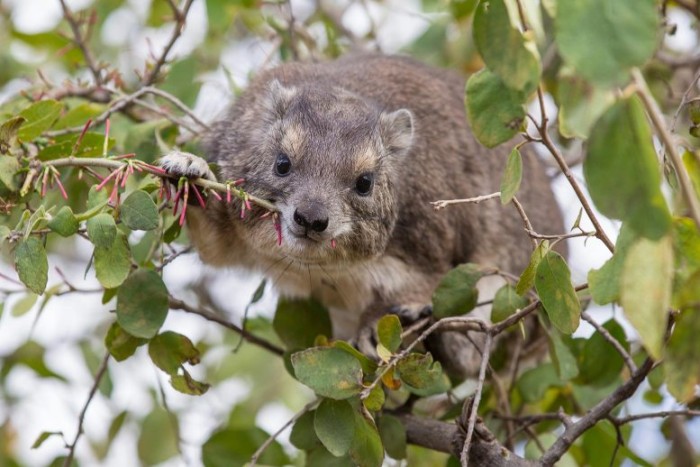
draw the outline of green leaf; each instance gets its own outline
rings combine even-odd
[[[494,297],[492,308],[491,317],[492,321],[496,323],[504,320],[516,312],[529,304],[529,300],[526,298],[518,295],[515,288],[511,284],[506,284],[497,291]]]
[[[332,336],[332,327],[330,317],[327,310],[319,303],[312,299],[307,300],[295,299],[280,299],[273,321],[273,328],[284,344],[290,350],[312,347],[317,336],[322,335],[328,337]]]
[[[117,304],[116,308],[117,320],[124,330],[135,337],[150,338],[154,337],[164,322],[168,312],[168,291],[160,276],[152,270],[140,269],[133,273],[127,278],[119,289],[117,296]]]
[[[407,450],[406,429],[398,418],[388,414],[384,414],[379,418],[378,427],[382,443],[388,455],[394,459],[406,459],[407,455]]]
[[[553,330],[548,335],[550,343],[550,354],[560,380],[567,381],[575,377],[579,374],[579,370],[576,359],[568,345],[564,341],[559,333]]]
[[[299,449],[306,450],[310,450],[318,446],[321,443],[316,434],[314,426],[315,411],[309,411],[300,416],[293,426],[290,435],[290,442]]]
[[[63,129],[84,126],[88,120],[93,119],[103,113],[107,108],[104,104],[92,103],[85,103],[74,106],[69,110],[56,122],[55,129]]]
[[[505,85],[515,90],[528,94],[534,91],[538,85],[541,68],[538,52],[531,33],[521,34],[517,9],[514,3],[508,3],[503,0],[483,0],[479,4],[474,16],[473,27],[474,42],[487,67],[502,80]],[[517,23],[513,24],[510,17],[516,17]],[[514,11],[508,12],[511,5]]]
[[[403,331],[400,321],[397,315],[391,314],[390,315],[386,315],[379,319],[377,326],[377,335],[380,344],[394,354],[399,348],[401,344],[401,334]]]
[[[526,100],[526,96],[519,92],[510,89],[495,75],[487,69],[483,69],[470,77],[466,86],[466,109],[468,118],[475,136],[482,144],[488,147],[493,147],[510,139],[520,131],[525,119],[525,111],[523,105]]]
[[[350,457],[358,467],[381,467],[384,456],[384,449],[378,431],[372,422],[359,413],[356,413],[355,434],[350,453]]]
[[[590,136],[588,151],[583,166],[585,178],[593,201],[600,212],[610,217],[629,222],[631,227],[642,236],[652,239],[659,239],[671,228],[671,217],[660,188],[661,180],[658,161],[653,146],[651,133],[641,104],[636,97],[621,100],[605,112],[595,125]]]
[[[79,223],[69,206],[63,206],[47,224],[48,228],[60,235],[64,237],[69,237],[73,235],[78,231]]]
[[[602,465],[613,467],[617,467],[621,465],[633,465],[643,467],[652,467],[652,465],[629,449],[628,438],[629,440],[629,426],[624,426],[618,429],[607,420],[601,420],[589,429],[585,431],[582,437],[582,450],[585,455],[585,465],[595,466]]]
[[[558,0],[555,22],[555,36],[559,51],[566,62],[575,68],[579,74],[589,81],[609,86],[624,83],[630,68],[642,65],[651,58],[658,45],[660,37],[660,18],[656,2],[652,0],[616,0],[612,2],[605,0]]]
[[[16,116],[4,122],[0,127],[0,153],[4,153],[7,149],[14,141],[21,126],[27,121],[24,117]]]
[[[645,348],[654,359],[660,359],[662,355],[663,340],[666,329],[668,310],[671,303],[671,297],[674,263],[671,237],[667,236],[657,241],[641,238],[631,246],[623,265],[620,296],[625,315],[638,332]]]
[[[15,302],[12,308],[11,315],[17,317],[21,316],[29,312],[36,303],[38,299],[38,295],[30,292],[22,298]]]
[[[41,135],[45,131],[49,129],[61,113],[63,105],[55,100],[45,100],[36,102],[20,112],[19,116],[27,119],[18,132],[18,136],[20,140],[26,141],[30,141]]]
[[[152,230],[158,227],[160,218],[159,219],[158,209],[151,197],[144,191],[138,190],[131,193],[124,201],[121,206],[121,218],[125,225],[133,230]]]
[[[700,381],[700,367],[698,363],[700,359],[700,347],[697,341],[700,330],[700,309],[696,307],[682,311],[677,318],[675,326],[667,347],[664,362],[668,391],[680,402],[690,402],[695,396],[696,389]]]
[[[137,446],[139,459],[146,465],[154,465],[159,464],[177,455],[179,451],[178,446],[178,440],[179,424],[177,418],[171,416],[169,412],[160,407],[156,407],[141,421],[141,429]]]
[[[433,293],[432,299],[434,316],[437,320],[446,317],[466,314],[476,306],[478,298],[478,291],[476,287],[477,282],[484,275],[479,269],[478,265],[470,263],[460,265],[453,269],[444,276]]]
[[[413,388],[420,389],[426,388],[432,385],[442,377],[442,369],[439,362],[434,362],[431,354],[409,353],[397,363],[396,368],[402,381]]]
[[[595,331],[586,341],[581,352],[579,364],[581,381],[585,384],[596,386],[606,386],[612,384],[619,376],[624,364],[622,357],[600,332]],[[620,324],[612,319],[602,325],[610,335],[621,344],[624,349],[629,350],[629,347],[624,330]]]
[[[589,287],[593,300],[598,304],[602,305],[614,302],[619,301],[620,281],[624,261],[629,247],[636,238],[635,234],[626,222],[621,229],[616,242],[614,255],[599,269],[593,269],[589,271],[588,276]]]
[[[138,338],[129,334],[115,321],[110,327],[105,337],[105,345],[111,356],[117,361],[123,361],[132,356],[138,347],[146,343],[147,339]]]
[[[200,353],[189,338],[181,334],[170,331],[166,331],[151,339],[148,346],[148,352],[154,364],[163,371],[171,375],[175,375],[184,363],[195,365],[200,362]]]
[[[571,334],[577,329],[580,321],[581,306],[571,281],[571,275],[565,260],[557,253],[549,250],[538,266],[535,279],[535,287],[545,310],[553,325],[561,332],[565,334]]]
[[[171,375],[170,382],[171,386],[176,390],[184,394],[197,396],[205,394],[211,386],[207,383],[205,383],[194,380],[188,372],[183,369],[181,374],[175,374]]]
[[[251,457],[262,444],[267,441],[270,435],[259,428],[244,429],[234,428],[227,428],[213,433],[211,437],[202,445],[202,462],[205,467],[221,467],[242,466],[247,464]],[[292,463],[281,446],[277,441],[273,441],[263,453],[259,459],[259,465],[281,466]]]
[[[43,431],[37,438],[33,444],[32,443],[31,449],[36,449],[40,447],[49,437],[54,436],[59,436],[63,437],[63,433],[61,431],[51,432]]]
[[[116,239],[117,231],[115,220],[109,213],[101,213],[87,220],[87,232],[91,242],[97,247],[108,247],[112,246]]]
[[[362,388],[362,368],[357,359],[345,351],[337,348],[316,347],[292,354],[291,359],[297,380],[314,390],[317,395],[334,399],[346,399],[361,392]]]
[[[521,375],[516,385],[521,396],[525,402],[530,403],[541,401],[546,391],[551,387],[560,386],[564,384],[558,376],[555,367],[553,363],[546,363],[528,370]]]
[[[111,245],[105,247],[101,246],[96,246],[94,252],[94,265],[96,276],[101,285],[107,289],[113,289],[120,286],[127,277],[131,269],[130,251],[128,242],[126,237],[123,233],[119,232]]]
[[[372,412],[379,412],[382,408],[386,400],[385,396],[384,389],[380,383],[371,390],[369,394],[362,402],[366,409]]]
[[[9,156],[0,156],[0,181],[9,191],[14,192],[19,190],[20,188],[16,175],[20,172],[21,166],[15,157]]]
[[[535,282],[535,277],[537,269],[541,261],[549,250],[549,240],[542,240],[532,254],[528,265],[521,275],[516,285],[516,292],[520,295],[524,295],[528,290],[534,286]]]
[[[683,164],[691,180],[695,193],[695,197],[700,197],[700,154],[694,153],[689,151],[685,151],[682,157]],[[700,100],[696,102],[700,104]]]
[[[500,198],[503,205],[509,203],[518,191],[520,187],[522,175],[522,160],[521,155],[518,149],[514,148],[509,154],[501,181],[500,190],[501,193]]]
[[[315,432],[318,438],[328,451],[334,455],[339,457],[345,455],[349,450],[353,441],[355,432],[355,411],[347,400],[340,400],[324,399],[315,412],[314,423]]]
[[[559,105],[558,120],[560,133],[567,138],[576,138],[586,139],[590,133],[591,129],[596,121],[615,100],[613,90],[598,87],[591,84],[581,78],[568,69],[564,69],[560,71],[557,89],[557,97]]]
[[[80,135],[76,134],[69,134],[57,136],[51,139],[51,144],[42,149],[38,154],[38,158],[43,161],[54,160],[58,158],[70,156],[77,157],[87,157],[102,156],[104,149],[104,135],[92,132],[88,132],[83,135],[79,147],[75,148]],[[109,138],[108,141],[107,149],[111,149],[115,143],[115,139]]]
[[[176,96],[188,106],[193,107],[198,96],[201,85],[197,80],[197,74],[201,69],[199,61],[196,57],[192,56],[185,59],[175,62],[171,67],[164,81],[159,88]]]
[[[360,352],[354,347],[348,343],[344,341],[339,340],[335,340],[331,343],[333,347],[341,349],[351,354],[360,362],[362,369],[365,374],[373,374],[377,369],[377,363]]]
[[[43,244],[41,240],[35,237],[30,237],[21,242],[15,251],[15,264],[20,280],[26,285],[28,289],[39,295],[43,294],[48,280],[48,258]]]

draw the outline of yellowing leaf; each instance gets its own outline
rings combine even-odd
[[[673,275],[673,254],[671,237],[667,236],[658,241],[654,241],[642,238],[631,246],[623,265],[621,281],[621,302],[626,317],[639,333],[642,343],[651,356],[655,359],[660,359],[662,355],[663,338],[665,334],[669,307],[671,303],[671,298]]]
[[[318,395],[338,400],[347,398],[359,394],[362,389],[362,369],[358,360],[346,351],[336,348],[316,347],[292,354],[291,359],[297,381],[298,380],[315,391]]]

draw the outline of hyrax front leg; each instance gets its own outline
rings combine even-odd
[[[167,173],[177,176],[184,176],[190,178],[204,178],[212,181],[216,181],[216,177],[209,167],[206,160],[193,154],[176,150],[173,150],[159,160],[159,164]]]

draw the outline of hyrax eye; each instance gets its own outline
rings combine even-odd
[[[366,173],[359,176],[356,181],[355,185],[355,189],[358,194],[362,196],[366,196],[370,194],[373,186],[373,180],[374,176],[370,173]]]
[[[283,177],[289,174],[291,169],[291,162],[288,156],[284,153],[280,153],[277,157],[274,167],[275,172],[277,176]]]

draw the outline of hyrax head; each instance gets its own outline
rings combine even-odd
[[[286,86],[274,79],[264,86],[264,95],[219,124],[215,137],[222,178],[231,180],[242,177],[245,181],[244,188],[254,195],[272,201],[279,210],[282,244],[277,246],[277,235],[269,220],[250,219],[242,224],[244,241],[259,254],[274,258],[286,256],[307,264],[320,264],[340,260],[354,261],[373,257],[383,252],[390,238],[398,213],[396,190],[399,166],[410,148],[413,137],[413,117],[407,109],[385,111],[354,93],[332,85],[303,86]],[[238,217],[230,210],[230,217]]]

